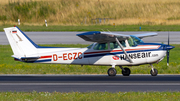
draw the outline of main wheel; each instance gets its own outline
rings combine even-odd
[[[116,69],[114,68],[109,68],[107,72],[109,76],[116,76]]]
[[[129,76],[131,72],[129,68],[124,68],[125,71],[122,70],[123,77],[124,76]]]
[[[154,73],[151,69],[151,72],[150,70],[151,76],[157,76],[158,72],[158,70],[156,69],[154,69]]]

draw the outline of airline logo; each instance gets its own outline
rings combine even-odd
[[[119,58],[120,57],[116,56],[111,57],[115,60],[119,60]]]

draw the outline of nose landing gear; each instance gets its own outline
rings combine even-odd
[[[151,70],[150,72],[151,76],[157,76],[158,72],[158,70],[152,67],[154,66],[151,64],[150,64],[152,69]]]
[[[150,71],[152,77],[153,76],[157,76],[158,72],[158,71],[159,70],[155,69]]]

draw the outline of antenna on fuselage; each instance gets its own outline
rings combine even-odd
[[[104,32],[105,32],[102,28],[101,30]]]
[[[112,32],[107,29],[108,32],[112,33]]]

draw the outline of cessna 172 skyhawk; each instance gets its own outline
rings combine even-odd
[[[175,47],[169,45],[169,41],[168,40],[168,45],[157,43],[144,43],[141,39],[144,37],[157,35],[157,33],[149,33],[133,35],[127,35],[119,34],[108,32],[102,32],[98,31],[88,32],[76,35],[80,37],[87,41],[96,42],[85,48],[73,48],[51,47],[45,47],[39,46],[36,44],[25,34],[17,27],[15,26],[16,27],[4,28],[4,29],[9,42],[14,54],[14,55],[11,56],[16,60],[29,63],[46,63],[67,64],[90,65],[104,65],[111,66],[108,71],[108,75],[110,76],[114,76],[116,75],[116,71],[115,66],[119,66],[122,70],[123,77],[124,76],[129,76],[131,72],[129,68],[124,68],[121,66],[133,66],[145,64],[150,64],[152,68],[150,72],[152,76],[156,76],[159,72],[157,70],[153,68],[152,64],[160,62],[165,56],[167,51],[168,53],[168,58],[169,56],[169,50]]]

